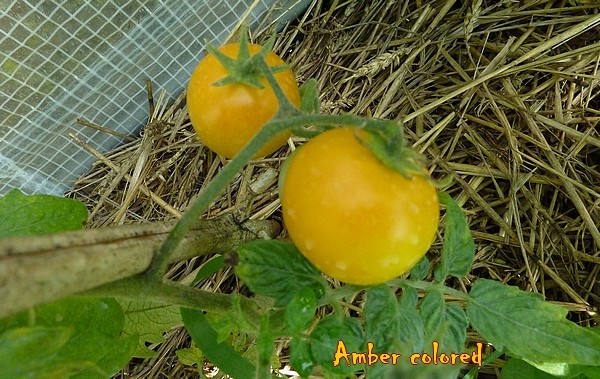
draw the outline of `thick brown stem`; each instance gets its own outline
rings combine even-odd
[[[0,240],[0,317],[5,316],[41,304],[144,272],[149,266],[156,252],[174,226],[174,221],[93,229],[30,237],[19,237]],[[239,224],[230,214],[216,219],[199,221],[185,237],[170,257],[171,262],[178,261],[205,254],[224,253],[232,251],[244,242],[260,237],[264,238],[273,237],[279,232],[279,226],[273,221],[247,221]]]

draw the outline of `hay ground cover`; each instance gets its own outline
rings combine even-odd
[[[598,325],[600,297],[600,5],[596,0],[474,1],[314,1],[303,16],[280,33],[274,49],[290,63],[301,84],[310,78],[318,79],[322,112],[355,114],[403,121],[408,142],[426,157],[431,173],[465,210],[477,247],[475,265],[467,277],[454,283],[456,289],[465,289],[477,278],[490,278],[534,292],[569,309],[571,320],[583,326]],[[174,94],[174,101],[162,94],[156,98],[149,123],[140,137],[105,155],[79,141],[99,159],[94,168],[77,182],[73,195],[85,201],[92,210],[88,227],[177,219],[203,187],[225,162],[206,149],[193,132],[185,108],[185,94]],[[252,162],[205,215],[212,218],[242,205],[250,218],[281,220],[275,181],[249,202],[245,188],[269,170],[279,170],[283,161],[304,140],[294,137],[285,148],[266,158]],[[153,358],[135,360],[117,377],[198,377],[197,368],[183,364],[174,352],[191,344],[183,328],[172,328],[165,341],[151,346],[158,354]],[[249,294],[227,267],[198,286],[216,292]],[[168,275],[175,280],[189,280],[204,260],[195,259],[172,266]],[[271,32],[269,18],[251,34],[255,42],[265,41]],[[288,361],[287,341],[278,341],[280,368]],[[435,261],[442,246],[439,237],[427,255]],[[502,359],[481,372],[495,378]],[[239,345],[251,354],[252,342],[238,336]],[[363,300],[359,294],[351,300],[358,306]],[[470,332],[469,341],[477,341],[479,337]],[[214,368],[206,364],[206,374]]]

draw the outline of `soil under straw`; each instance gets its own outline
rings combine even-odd
[[[403,120],[408,141],[428,158],[432,177],[452,179],[445,188],[465,210],[477,245],[476,262],[470,274],[452,285],[465,291],[476,278],[491,278],[538,293],[570,310],[569,318],[583,326],[598,325],[600,253],[600,98],[600,4],[595,0],[549,1],[388,1],[314,1],[299,22],[283,30],[275,48],[290,63],[301,83],[310,78],[318,79],[323,113],[348,112],[373,117]],[[141,137],[98,159],[92,171],[78,181],[73,194],[86,202],[91,210],[89,227],[146,222],[178,218],[202,187],[220,168],[224,162],[202,146],[188,122],[183,94],[169,105],[162,95]],[[174,351],[189,346],[189,338],[180,327],[168,333],[166,342],[152,347],[159,353],[157,358],[133,361],[118,377],[198,377],[197,368],[180,364]],[[301,140],[293,139],[287,147],[267,158],[252,162],[207,213],[208,218],[233,209],[238,202],[238,192],[268,168],[277,168]],[[279,202],[274,184],[254,200],[247,212],[253,218],[279,218]],[[209,291],[248,293],[227,268],[199,285]],[[196,259],[173,266],[168,275],[176,281],[191,277],[202,262]],[[263,42],[270,32],[268,18],[253,37]],[[277,344],[282,368],[288,358],[285,340]],[[435,262],[442,246],[439,237],[428,255]],[[483,371],[496,378],[501,359]],[[361,294],[346,301],[360,307]],[[468,341],[479,340],[471,332]]]

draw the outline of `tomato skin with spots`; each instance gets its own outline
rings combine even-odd
[[[213,54],[208,54],[198,65],[191,76],[187,91],[187,103],[190,120],[198,136],[209,149],[226,158],[233,158],[275,114],[278,108],[278,101],[266,78],[261,78],[264,88],[256,88],[242,84],[230,84],[219,86],[212,85],[227,76],[228,72]],[[290,101],[299,108],[300,96],[298,85],[290,68],[275,73],[275,78]],[[254,158],[258,158],[271,154],[285,144],[290,135],[288,132],[280,134],[264,145]],[[236,59],[239,49],[239,43],[232,43],[218,49],[226,55]],[[270,52],[266,57],[267,64],[272,67],[286,64],[276,53]],[[262,47],[253,43],[248,45],[251,56],[257,54]]]
[[[426,177],[418,176],[408,179],[380,163],[367,147],[358,142],[355,128],[343,127],[324,132],[300,147],[290,159],[282,186],[282,209],[285,225],[292,240],[305,257],[325,274],[342,282],[359,285],[371,285],[383,283],[400,275],[411,269],[425,254],[434,240],[439,221],[439,203],[436,189]]]

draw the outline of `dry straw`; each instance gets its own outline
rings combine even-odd
[[[323,113],[349,112],[367,116],[404,120],[409,141],[428,158],[432,175],[436,178],[450,177],[452,181],[445,189],[464,207],[476,241],[477,251],[475,267],[467,277],[454,283],[457,289],[467,288],[477,277],[492,278],[540,294],[572,311],[571,319],[586,327],[598,323],[600,252],[600,5],[596,0],[468,1],[375,0],[371,1],[314,1],[297,25],[287,27],[275,47],[291,64],[300,81],[315,77],[319,82]],[[191,130],[181,96],[170,106],[160,98],[142,137],[105,156],[91,150],[99,159],[93,170],[77,183],[74,195],[85,200],[93,211],[90,227],[124,223],[135,223],[178,218],[205,183],[211,179],[224,162],[205,149]],[[250,218],[278,217],[278,201],[274,185],[249,202],[245,197],[247,184],[270,167],[276,169],[300,140],[292,140],[289,147],[268,158],[251,163],[207,214],[207,218],[229,211],[242,204]],[[155,347],[159,357],[133,363],[121,374],[130,377],[198,377],[193,368],[180,364],[173,351],[190,343],[181,329],[174,329],[163,344]],[[224,292],[245,292],[227,269],[200,285],[205,289]],[[189,278],[200,263],[193,261],[174,266],[169,274],[177,279]],[[442,242],[438,238],[429,256],[436,261]],[[260,42],[268,35],[268,27],[261,27],[254,37]],[[286,345],[283,341],[279,358],[283,365],[288,360]],[[361,296],[347,300],[349,304],[360,305]],[[488,367],[484,371],[493,378],[499,373]],[[479,338],[470,332],[471,341]]]

